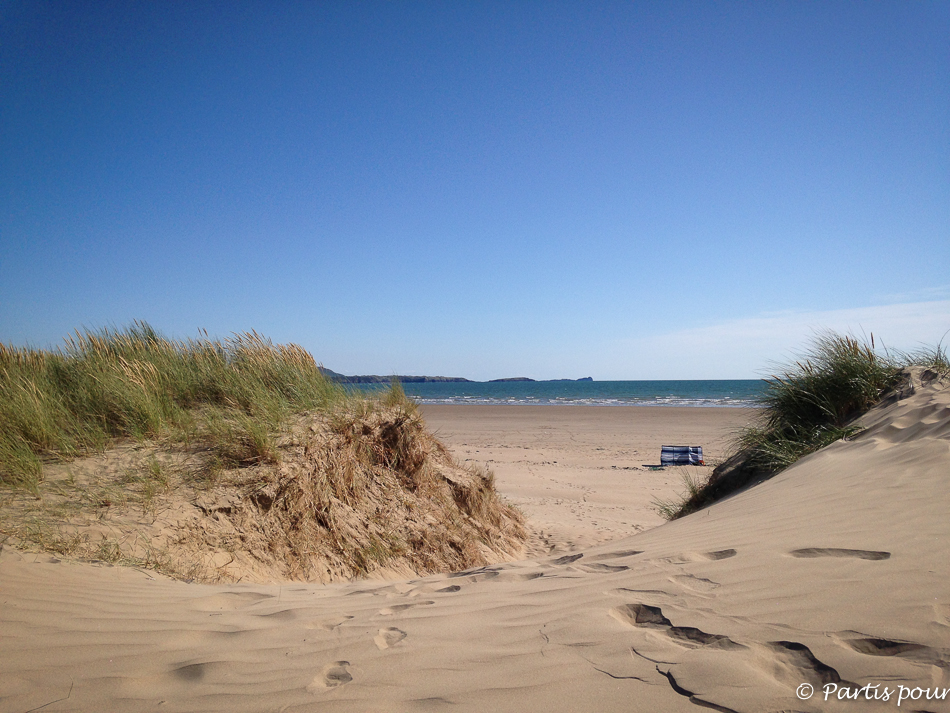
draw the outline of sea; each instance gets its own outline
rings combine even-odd
[[[517,381],[495,382],[436,382],[406,383],[402,384],[405,394],[420,404],[548,405],[616,406],[758,407],[766,383],[761,380],[673,380],[669,381]]]

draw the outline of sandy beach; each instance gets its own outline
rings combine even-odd
[[[0,713],[950,713],[950,0],[510,2],[128,2],[0,0],[0,379]]]
[[[664,523],[652,504],[655,499],[671,499],[683,490],[682,477],[704,478],[725,455],[730,435],[754,416],[755,410],[735,408],[441,405],[425,405],[422,410],[428,424],[459,460],[488,466],[495,473],[498,489],[528,516],[531,533],[528,556],[538,556],[571,551],[624,537]],[[646,466],[659,464],[661,445],[702,445],[707,465],[652,470]]]
[[[663,525],[648,503],[676,492],[683,469],[648,470],[666,441],[703,446],[708,460],[721,457],[729,435],[749,414],[726,409],[470,407],[425,407],[425,418],[458,457],[486,464],[496,472],[498,488],[527,514],[534,534],[527,559],[462,572],[396,581],[364,581],[327,585],[201,585],[169,580],[149,571],[65,561],[4,548],[0,554],[0,711],[626,711],[661,712],[706,709],[747,713],[888,710],[949,711],[950,701],[932,698],[950,686],[950,488],[950,388],[938,380],[897,402],[880,405],[862,419],[863,432],[802,460],[770,481],[685,518]],[[853,691],[860,699],[839,699],[840,691]]]

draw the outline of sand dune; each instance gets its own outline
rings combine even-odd
[[[130,569],[63,562],[4,549],[0,556],[0,708],[4,711],[56,710],[269,711],[693,711],[697,704],[714,710],[759,713],[774,711],[950,710],[950,701],[924,700],[925,690],[950,688],[950,394],[947,381],[932,380],[902,400],[879,407],[864,418],[865,432],[806,458],[774,479],[689,517],[579,551],[409,581],[313,585],[193,585]],[[856,688],[870,683],[893,692],[889,701],[822,700],[822,685]],[[817,690],[815,697],[800,701],[795,690],[805,682]],[[898,706],[899,685],[918,693]]]

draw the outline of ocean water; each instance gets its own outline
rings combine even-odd
[[[549,381],[527,382],[455,382],[403,383],[406,394],[420,404],[559,405],[626,406],[754,407],[759,405],[757,400],[763,394],[765,383],[761,380],[681,380],[677,381]]]

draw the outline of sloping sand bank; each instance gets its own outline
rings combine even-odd
[[[56,562],[4,549],[0,557],[0,709],[7,711],[113,710],[146,711],[695,711],[698,707],[754,713],[785,711],[950,710],[950,701],[924,700],[925,692],[950,686],[950,388],[939,380],[866,416],[864,434],[814,454],[769,482],[682,520],[581,552],[408,581],[318,586],[192,585],[133,570]],[[857,687],[870,683],[892,691],[889,701],[822,700],[825,684]],[[795,695],[802,683],[813,685],[817,694],[805,701]],[[898,706],[899,685],[920,692]]]

